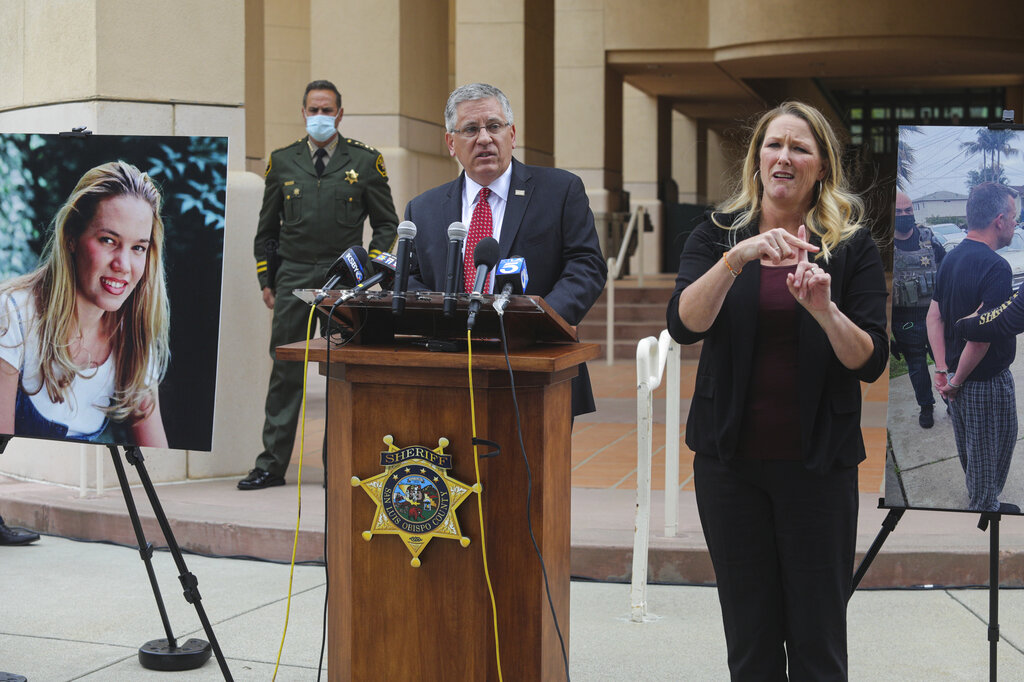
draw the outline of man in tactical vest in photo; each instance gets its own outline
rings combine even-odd
[[[919,423],[922,428],[931,428],[934,424],[934,398],[927,357],[931,350],[928,343],[926,317],[934,289],[937,270],[945,251],[936,241],[930,229],[916,224],[912,202],[906,194],[897,191],[895,205],[892,297],[893,295],[892,326],[893,335],[892,354],[897,358],[905,358],[911,383],[920,409]]]

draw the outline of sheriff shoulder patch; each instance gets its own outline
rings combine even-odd
[[[378,154],[376,161],[375,166],[377,170],[383,178],[387,179],[388,177],[382,155]]]

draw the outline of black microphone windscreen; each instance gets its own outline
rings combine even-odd
[[[492,237],[485,237],[479,241],[474,249],[473,256],[475,266],[486,265],[490,269],[496,265],[499,258],[499,246],[497,241]]]
[[[345,278],[345,285],[350,287],[358,285],[361,281],[370,275],[369,268],[370,257],[362,246],[353,246],[346,252],[351,260],[347,263],[351,271],[351,276]],[[347,254],[343,254],[344,259]]]

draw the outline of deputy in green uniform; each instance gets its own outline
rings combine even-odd
[[[397,219],[382,155],[359,141],[340,137],[336,129],[342,118],[341,94],[331,82],[319,79],[306,86],[302,110],[308,136],[271,154],[266,173],[264,195],[254,247],[258,276],[265,304],[274,311],[270,347],[273,367],[266,399],[262,452],[256,459],[255,468],[237,485],[240,490],[254,490],[282,484],[293,448],[302,390],[303,364],[276,360],[275,347],[305,339],[309,307],[290,292],[297,288],[317,288],[325,282],[327,269],[346,248],[361,244],[364,220],[369,216],[373,234],[368,250],[370,256],[392,248],[396,232]]]

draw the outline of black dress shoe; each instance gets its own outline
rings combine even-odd
[[[37,533],[18,530],[10,528],[0,520],[0,545],[25,545],[37,541],[40,537]]]
[[[921,410],[919,416],[919,425],[924,429],[932,428],[934,424],[933,405],[926,405],[921,407]]]
[[[1013,503],[1009,503],[1001,502],[999,506],[998,512],[1002,514],[1020,514],[1021,510],[1019,506]]]
[[[286,485],[283,477],[272,474],[270,472],[257,468],[253,468],[245,478],[238,482],[237,487],[241,490],[256,490],[269,487]]]

